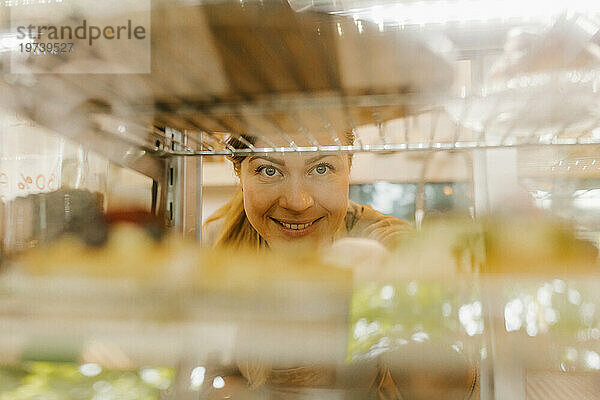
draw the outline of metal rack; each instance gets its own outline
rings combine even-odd
[[[41,79],[15,78],[5,89],[18,97],[35,88],[36,94],[47,98],[58,95],[65,96],[64,118],[76,119],[80,123],[71,130],[44,115],[44,104],[19,101],[31,118],[157,180],[163,174],[145,154],[161,157],[197,155],[201,156],[279,152],[380,152],[473,150],[545,145],[563,146],[600,144],[600,136],[591,133],[599,124],[595,113],[587,126],[580,126],[580,114],[550,130],[531,124],[521,127],[518,118],[508,124],[498,120],[507,101],[516,96],[527,96],[519,111],[527,113],[544,94],[560,95],[558,91],[532,94],[526,90],[540,85],[534,78],[517,77],[500,88],[488,81],[489,59],[502,56],[507,33],[514,27],[537,27],[541,25],[525,19],[509,19],[484,30],[485,24],[430,23],[407,20],[395,25],[388,20],[372,21],[368,2],[316,2],[290,1],[292,10],[277,2],[226,2],[216,5],[201,2],[197,5],[158,1],[152,11],[164,15],[171,25],[179,25],[189,36],[184,44],[176,42],[177,26],[152,25],[153,33],[158,39],[152,48],[152,73],[147,76],[123,77],[73,77],[66,74],[52,74]],[[263,145],[239,149],[229,148],[225,142],[229,135],[263,138]],[[588,76],[564,74],[569,84],[584,83],[595,94],[598,78],[593,72]],[[396,5],[407,13],[422,7],[446,9],[446,3],[430,0],[417,4]],[[468,60],[471,64],[468,76],[456,78],[453,63]],[[195,60],[182,50],[188,48],[215,58]],[[431,34],[450,38],[454,48],[448,51],[439,39],[429,40]],[[354,145],[344,144],[342,133],[352,131],[356,138]],[[32,65],[52,73],[54,66],[35,59]],[[467,121],[475,114],[482,113],[482,120],[476,130]],[[316,47],[308,60],[303,50],[302,42]],[[455,110],[450,122],[441,128],[439,121],[448,118],[449,105]],[[279,17],[281,21],[264,23],[261,13]],[[425,63],[402,63],[402,58],[423,58]],[[390,52],[375,59],[370,47]],[[106,62],[102,55],[88,54],[89,61]],[[546,115],[560,110],[560,103],[546,110]],[[235,23],[247,29],[247,35],[240,34]],[[177,54],[185,57],[189,64],[178,63]],[[362,65],[347,65],[346,60],[359,60]],[[425,118],[427,126],[418,130],[416,125]],[[497,131],[492,137],[486,132],[495,126]],[[273,37],[276,32],[286,34],[281,38]],[[177,139],[168,132],[181,132]],[[243,66],[241,58],[252,59]],[[471,5],[481,8],[483,1]],[[478,36],[469,35],[471,27]],[[126,145],[125,155],[118,151]],[[527,132],[516,135],[518,128]]]
[[[165,142],[180,146],[180,151],[165,145],[154,147],[154,154],[161,156],[201,156],[288,152],[377,152],[466,150],[544,146],[600,145],[600,137],[593,133],[597,126],[590,126],[586,129],[571,131],[567,129],[557,130],[552,134],[538,134],[534,131],[526,137],[511,136],[508,128],[505,133],[495,137],[486,137],[485,132],[476,132],[463,127],[460,122],[456,122],[450,132],[441,129],[435,124],[445,113],[443,107],[435,107],[428,103],[429,96],[405,95],[385,95],[348,98],[340,97],[307,99],[307,98],[275,100],[254,103],[213,105],[191,109],[187,106],[178,112],[182,114],[200,112],[214,120],[220,120],[222,129],[205,130],[201,124],[195,124],[184,132],[190,143],[196,144],[196,149],[174,141],[160,130],[152,130],[153,135]],[[355,134],[355,145],[344,145],[339,133],[331,130],[332,123],[323,117],[323,109],[343,110],[347,116],[349,108],[364,109],[376,120],[378,107],[426,105],[431,109],[395,121],[375,123],[358,127],[350,121],[347,128]],[[247,115],[256,116],[262,124],[274,126],[275,133],[266,134],[248,122],[245,131],[228,130],[225,118],[244,121]],[[260,147],[247,143],[247,148],[235,149],[225,142],[231,136],[238,138],[249,136],[261,139],[268,145]],[[284,112],[293,124],[285,131],[277,126],[272,115],[276,112]],[[308,130],[302,119],[321,120],[321,130]],[[415,129],[415,121],[424,115],[429,123],[425,132]],[[314,132],[327,135],[332,143],[319,143]],[[307,144],[299,145],[287,132],[299,136]],[[277,144],[270,140],[275,134],[281,140]],[[466,104],[464,108],[468,110],[468,100],[460,99]],[[346,108],[339,107],[338,103],[346,103]]]
[[[226,2],[222,5],[157,2],[153,11],[164,14],[171,24],[178,24],[191,35],[183,45],[210,53],[215,59],[190,60],[194,64],[182,65],[173,57],[181,52],[173,34],[178,27],[156,24],[152,27],[157,37],[166,36],[152,46],[152,75],[116,79],[87,77],[83,79],[57,74],[33,81],[36,92],[45,97],[56,95],[56,86],[65,89],[65,96],[88,97],[88,103],[66,101],[66,118],[87,116],[73,132],[66,129],[58,131],[160,182],[164,173],[153,158],[196,155],[201,156],[281,152],[371,152],[442,151],[511,148],[546,145],[567,146],[600,144],[600,136],[591,132],[598,127],[597,119],[582,128],[576,116],[550,131],[534,125],[522,127],[528,134],[514,135],[520,121],[503,125],[497,122],[507,98],[490,90],[483,72],[487,57],[500,57],[508,30],[517,27],[540,26],[526,19],[508,19],[482,33],[484,25],[461,25],[450,20],[443,23],[412,20],[407,16],[399,25],[387,20],[371,21],[374,12],[366,2],[316,2],[290,1],[293,11],[277,2],[250,2]],[[469,59],[472,64],[467,81],[451,89],[452,62]],[[229,135],[263,138],[263,145],[234,150],[225,143]],[[455,48],[434,53],[428,41],[418,42],[432,33],[449,37]],[[418,64],[398,64],[397,57],[426,57],[429,64],[440,64],[421,73]],[[418,11],[419,7],[447,9],[445,3],[431,0],[417,4],[396,5],[407,13]],[[407,54],[379,54],[383,60],[368,59],[371,46],[388,50],[398,46]],[[472,113],[481,113],[480,104],[488,107],[478,129],[470,129],[467,121]],[[22,104],[34,120],[52,126],[55,122],[35,113],[35,104]],[[305,67],[302,40],[317,48]],[[448,104],[454,105],[455,113],[450,124],[440,128],[438,121],[448,117]],[[280,16],[282,21],[265,23],[259,18],[262,12]],[[18,97],[32,82],[15,77]],[[521,108],[526,112],[541,98],[533,94]],[[353,145],[345,144],[341,138],[349,130],[357,137]],[[111,101],[121,88],[130,91],[124,101]],[[408,74],[408,78],[396,77],[384,64],[402,67],[397,74]],[[253,61],[243,66],[234,59],[237,53]],[[341,62],[356,59],[365,65],[348,67]],[[249,29],[245,37],[236,30],[234,22]],[[33,65],[50,70],[53,66],[37,60]],[[417,121],[428,119],[426,129],[416,129]],[[493,124],[498,125],[493,138],[487,132]],[[89,54],[90,60],[107,61],[96,54]],[[479,37],[468,35],[473,26]],[[244,83],[244,79],[256,81],[254,86]],[[274,38],[276,32],[292,35]],[[579,81],[599,79],[579,76]],[[219,91],[212,86],[229,86]],[[272,57],[280,50],[280,60]],[[471,5],[481,8],[481,1]],[[270,71],[272,62],[277,74]],[[178,131],[177,138],[168,132]],[[313,75],[326,75],[320,80]],[[385,79],[392,84],[381,85]]]

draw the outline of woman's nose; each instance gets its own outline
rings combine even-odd
[[[294,212],[302,212],[308,209],[314,205],[314,197],[304,184],[295,182],[284,188],[280,200],[279,205],[282,207]]]

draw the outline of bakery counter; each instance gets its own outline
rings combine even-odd
[[[377,255],[363,251],[374,247],[357,239],[343,240],[324,252],[254,252],[242,250],[209,250],[166,234],[160,239],[147,230],[128,223],[113,225],[104,246],[91,246],[73,236],[65,236],[9,259],[0,273],[0,358],[3,364],[32,368],[50,360],[71,366],[78,377],[80,367],[134,373],[143,381],[141,369],[158,366],[170,380],[163,380],[161,396],[168,398],[293,398],[300,393],[318,398],[361,398],[385,390],[397,390],[404,399],[447,398],[536,398],[550,373],[587,382],[579,389],[585,391],[600,371],[600,330],[597,258],[594,248],[575,239],[567,227],[552,221],[523,218],[473,221],[447,220],[424,226],[422,231],[407,236],[399,248]],[[14,388],[27,386],[26,380],[17,380]]]

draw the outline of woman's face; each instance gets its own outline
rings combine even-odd
[[[295,154],[291,155],[271,155],[246,157],[241,165],[240,177],[243,191],[244,207],[250,223],[273,249],[292,242],[319,245],[331,242],[336,232],[343,224],[348,204],[349,176],[349,160],[347,155],[339,154],[332,155]]]

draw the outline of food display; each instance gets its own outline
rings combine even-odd
[[[568,341],[596,322],[568,318],[578,275],[597,273],[597,252],[576,238],[568,226],[551,219],[489,219],[477,222],[461,219],[426,224],[422,231],[408,234],[398,249],[381,254],[379,269],[368,276],[360,258],[334,258],[326,252],[272,252],[207,250],[172,235],[156,237],[136,212],[109,215],[108,240],[101,246],[93,246],[71,233],[20,255],[2,277],[2,287],[32,305],[50,301],[39,313],[69,323],[86,324],[82,317],[87,312],[112,323],[132,319],[153,325],[157,335],[183,325],[225,324],[235,332],[226,346],[219,348],[220,357],[211,361],[209,355],[217,350],[215,339],[192,346],[200,359],[207,357],[207,371],[227,371],[228,390],[240,396],[266,396],[313,390],[368,394],[380,375],[389,373],[395,388],[409,398],[460,398],[479,392],[479,365],[489,326],[503,316],[493,314],[491,320],[485,316],[498,308],[512,310],[518,300],[527,309],[532,292],[539,298],[541,289],[507,285],[495,276],[509,277],[520,274],[549,277],[550,289],[558,291],[552,302],[555,319],[542,308],[537,308],[539,337]],[[530,320],[519,312],[505,322],[516,332],[533,332]],[[146,346],[144,355],[117,342],[134,364],[157,358]],[[550,352],[554,369],[564,364],[567,345]],[[89,343],[75,353],[75,360],[101,361],[101,355],[90,358]],[[209,397],[218,389],[206,387],[197,390]],[[490,281],[499,297],[489,302]],[[310,349],[304,347],[311,339],[323,343]],[[594,299],[578,289],[586,305]],[[34,296],[27,293],[43,284],[45,288]],[[64,300],[78,302],[79,306],[65,308]],[[129,306],[110,310],[124,301],[133,302]],[[300,337],[290,334],[297,328],[304,332]],[[434,255],[428,250],[435,245],[438,250]],[[529,230],[520,229],[525,222]]]

